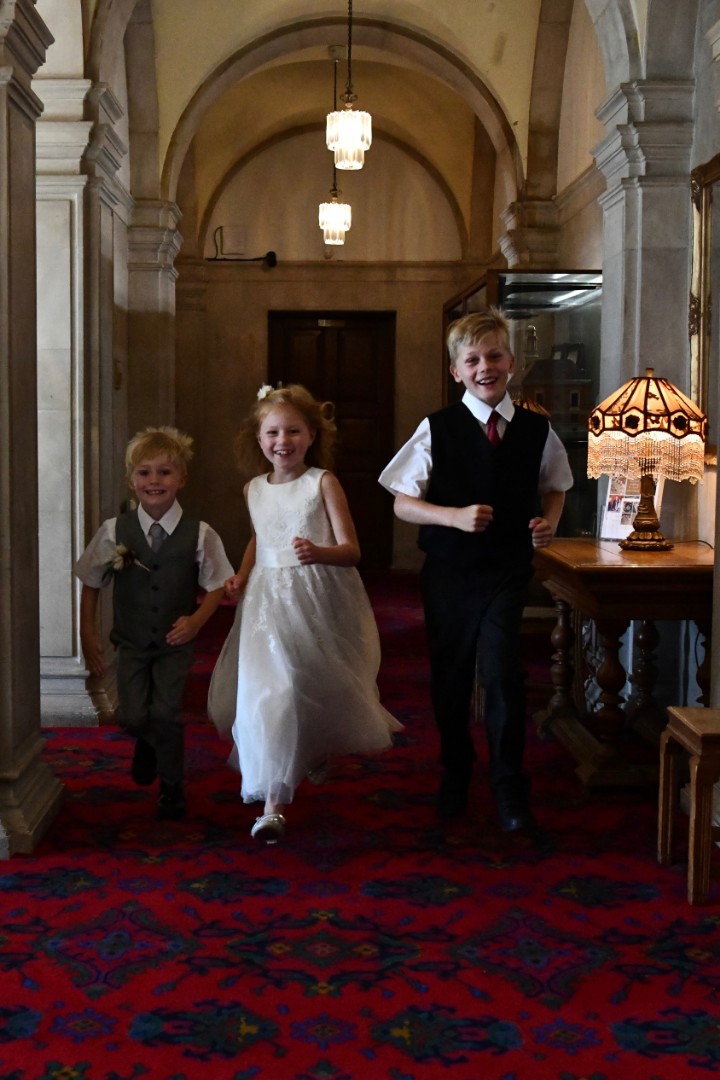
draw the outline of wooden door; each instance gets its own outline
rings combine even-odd
[[[347,496],[361,545],[363,569],[388,569],[392,563],[393,500],[378,484],[378,475],[394,453],[393,424],[395,314],[383,312],[270,312],[268,373],[271,384],[301,383],[319,400],[334,402],[338,431],[335,470]]]

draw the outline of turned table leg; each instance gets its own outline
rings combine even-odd
[[[596,619],[596,625],[602,650],[602,660],[595,676],[600,691],[600,707],[590,716],[590,725],[598,738],[611,740],[625,728],[625,718],[622,708],[624,700],[619,694],[627,679],[626,673],[619,659],[620,640],[627,626],[627,622],[615,619]]]
[[[632,692],[625,710],[627,718],[638,724],[646,723],[649,728],[654,724],[659,731],[664,720],[664,712],[656,702],[653,691],[655,685],[657,668],[654,656],[660,637],[654,622],[650,620],[640,620],[636,625],[634,639],[635,652],[631,677]]]
[[[541,733],[554,718],[578,715],[572,695],[574,676],[574,633],[572,623],[571,607],[566,601],[553,597],[558,618],[549,637],[553,649],[550,675],[553,688],[553,692],[547,706],[538,717],[538,727]]]

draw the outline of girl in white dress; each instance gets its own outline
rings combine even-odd
[[[380,704],[376,681],[380,660],[379,637],[371,606],[356,567],[361,553],[346,498],[337,478],[328,469],[336,429],[324,406],[299,385],[277,389],[264,386],[236,441],[241,464],[266,469],[244,487],[253,530],[239,570],[226,584],[227,594],[243,603],[213,676],[214,697],[234,684],[235,672],[227,671],[237,658],[237,691],[232,732],[245,802],[264,801],[264,811],[251,828],[252,836],[273,843],[285,834],[284,810],[300,782],[310,774],[311,780],[336,755],[381,751],[392,745],[392,732],[403,727]],[[211,694],[210,712],[219,727],[223,725]]]

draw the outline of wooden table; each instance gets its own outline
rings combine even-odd
[[[617,542],[585,538],[556,538],[549,548],[537,550],[534,561],[536,575],[554,598],[558,618],[551,635],[553,693],[546,709],[536,717],[541,730],[549,729],[569,748],[579,763],[577,772],[583,782],[597,786],[636,784],[657,775],[657,752],[645,762],[637,751],[637,734],[657,740],[664,724],[665,710],[656,703],[653,692],[656,671],[653,654],[659,639],[654,620],[693,620],[705,639],[705,658],[697,674],[702,704],[708,702],[714,549],[700,542],[679,542],[668,552],[634,552],[621,549]],[[600,692],[599,707],[590,713],[575,691],[576,633],[573,612],[594,620],[603,657],[595,676]],[[627,703],[620,695],[628,677],[620,660],[620,640],[631,621],[636,621],[631,695]]]

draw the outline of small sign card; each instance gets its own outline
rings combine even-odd
[[[641,495],[639,478],[610,477],[607,497],[603,508],[600,535],[601,539],[625,539],[632,531],[634,519],[637,513]],[[663,477],[657,483],[654,502],[656,511],[659,516],[663,485]]]

